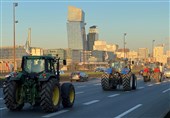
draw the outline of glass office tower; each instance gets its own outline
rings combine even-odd
[[[86,50],[86,38],[85,27],[86,23],[84,22],[84,18],[85,14],[84,13],[81,9],[71,6],[69,6],[68,9],[68,17],[67,28],[68,44],[68,48],[75,49]]]
[[[93,51],[94,42],[98,40],[99,36],[98,38],[98,31],[97,26],[91,26],[89,30],[89,32],[87,36],[87,50],[89,51]]]

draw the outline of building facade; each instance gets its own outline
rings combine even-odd
[[[57,54],[59,58],[60,56],[60,59],[66,59],[66,51],[63,49],[47,49],[45,50],[44,51],[44,55],[50,55],[56,57]]]
[[[149,58],[148,57],[149,52],[148,48],[139,48],[138,51],[138,58],[142,60]]]
[[[99,36],[98,38],[98,31],[97,26],[91,26],[89,30],[89,32],[87,36],[87,49],[88,51],[92,51],[93,49],[94,42],[98,40]]]
[[[15,51],[16,55],[15,53],[15,62],[14,61],[14,57],[13,53],[14,55],[13,50],[13,46],[9,46],[5,47],[1,47],[0,54],[0,71],[3,72],[7,72],[11,71],[9,69],[9,65],[14,65],[14,62],[16,66],[15,65],[15,70],[16,70],[21,67],[21,64],[22,56],[27,55],[26,50],[25,52],[24,46],[16,46]]]
[[[156,61],[164,64],[168,62],[167,61],[168,55],[165,55],[164,52],[164,45],[161,45],[154,47],[153,57],[154,57]]]
[[[129,51],[127,54],[127,58],[131,60],[134,60],[138,58],[138,52],[134,51]]]
[[[114,44],[107,44],[106,41],[98,40],[94,42],[93,49],[95,50],[102,51],[106,51],[115,53],[118,48],[118,45]]]
[[[170,50],[167,50],[166,53],[167,56],[170,57]]]
[[[78,49],[82,50],[86,50],[86,43],[87,43],[86,39],[85,26],[86,24],[84,18],[85,20],[85,14],[81,9],[71,6],[69,6],[68,9],[67,29],[68,43],[68,48],[73,49],[80,50]]]
[[[128,54],[130,50],[127,48],[125,48],[125,50],[121,48],[119,49],[117,49],[116,52],[117,58],[128,58],[127,55]]]
[[[157,46],[155,47],[154,48],[153,57],[156,58],[164,55],[164,47],[162,46]]]
[[[43,55],[43,49],[41,48],[35,47],[31,47],[30,50],[32,56],[39,56]]]

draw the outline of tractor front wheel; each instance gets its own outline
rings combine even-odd
[[[61,90],[62,104],[64,108],[69,108],[73,106],[75,98],[75,91],[74,86],[70,83],[64,83],[63,85],[62,83]]]
[[[53,79],[51,79],[48,81],[43,83],[42,86],[41,95],[40,93],[41,97],[41,101],[40,105],[42,109],[46,112],[53,112],[59,110],[60,104],[60,87],[59,82],[55,79],[51,78]]]
[[[132,77],[132,90],[136,90],[137,86],[137,78],[134,73],[133,75],[132,73],[131,79]]]

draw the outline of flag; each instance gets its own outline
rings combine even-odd
[[[26,53],[30,55],[30,45],[28,40],[27,39],[24,47],[24,48],[26,51]]]
[[[9,72],[10,69],[8,63],[6,61],[6,66]]]
[[[109,57],[107,51],[106,50],[104,58],[106,61]]]

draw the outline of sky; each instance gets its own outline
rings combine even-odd
[[[104,1],[100,0],[73,0],[75,1],[70,0],[66,1],[67,0],[37,0],[0,0],[0,32],[1,46],[13,46],[13,2],[18,2],[18,6],[16,8],[16,19],[18,22],[16,25],[16,45],[24,45],[28,36],[28,28],[31,28],[31,45],[34,47],[39,47],[47,49],[56,48],[68,48],[67,31],[67,27],[66,27],[68,11],[68,6],[74,6],[82,9],[85,13],[85,22],[88,24],[85,26],[87,35],[90,26],[95,25],[98,27],[99,35],[99,40],[105,40],[109,44],[118,44],[120,48],[123,48],[123,34],[127,33],[126,38],[126,46],[132,50],[136,50],[136,52],[138,48],[152,48],[152,41],[155,40],[155,45],[160,44],[165,44],[166,48],[170,47],[169,28],[170,28],[169,21],[170,17],[169,8],[170,0],[108,0]]]

